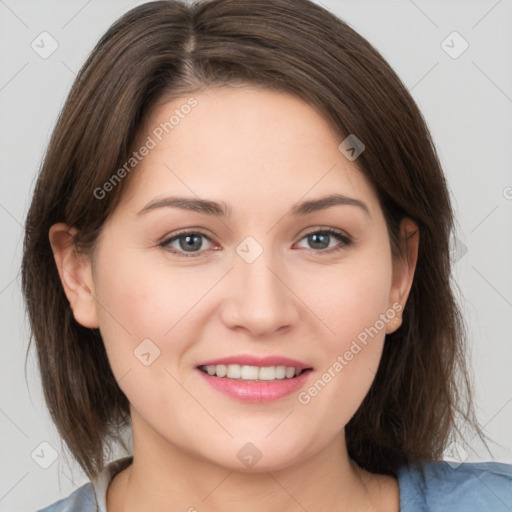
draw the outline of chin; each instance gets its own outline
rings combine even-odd
[[[221,466],[226,469],[243,473],[261,473],[271,471],[279,471],[292,467],[297,464],[307,456],[304,449],[305,442],[301,443],[294,442],[289,445],[284,445],[281,439],[277,437],[273,440],[267,439],[257,440],[253,442],[248,440],[243,442],[238,439],[234,440],[229,446],[218,446],[218,451],[208,453],[204,455],[207,460],[216,465]]]

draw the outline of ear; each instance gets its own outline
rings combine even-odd
[[[51,226],[49,233],[50,242],[57,268],[64,291],[73,312],[75,320],[85,327],[95,328],[99,326],[94,290],[90,257],[82,252],[77,251],[72,239],[78,231],[63,223],[59,223]]]
[[[406,303],[412,284],[418,256],[419,238],[419,229],[416,223],[410,218],[404,218],[401,223],[400,230],[401,243],[403,248],[403,254],[396,257],[393,262],[393,274],[388,307],[397,312],[395,318],[388,323],[386,329],[386,333],[390,334],[399,328],[402,321],[402,317],[401,313],[405,307]]]

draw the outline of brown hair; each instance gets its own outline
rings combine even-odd
[[[129,174],[99,201],[94,193],[129,159],[144,119],[161,98],[170,99],[208,87],[250,84],[294,94],[319,110],[342,140],[354,133],[367,147],[357,160],[358,167],[375,187],[385,216],[395,257],[400,254],[399,222],[405,215],[417,223],[420,233],[418,263],[401,328],[387,337],[377,375],[361,406],[346,427],[348,454],[362,467],[372,472],[396,475],[398,466],[439,459],[455,429],[458,414],[481,434],[473,409],[470,381],[465,359],[466,342],[461,316],[452,292],[450,270],[450,237],[453,221],[449,195],[436,151],[422,115],[406,88],[381,55],[364,39],[339,18],[309,0],[209,0],[192,3],[166,0],[147,3],[132,9],[114,23],[97,44],[78,75],[61,112],[40,171],[26,223],[22,269],[22,285],[36,347],[45,400],[61,437],[87,475],[93,479],[105,466],[105,446],[119,438],[120,430],[130,424],[129,403],[113,376],[99,330],[86,328],[75,321],[61,284],[47,235],[53,223],[64,222],[78,229],[76,248],[90,249],[130,179]]]

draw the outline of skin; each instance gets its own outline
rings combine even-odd
[[[375,191],[357,167],[357,160],[351,162],[337,149],[341,141],[317,110],[292,95],[246,87],[222,87],[195,94],[198,104],[135,168],[128,189],[89,254],[78,254],[69,242],[74,229],[62,223],[51,227],[50,238],[62,283],[77,321],[86,327],[99,327],[115,377],[131,404],[134,451],[134,463],[115,477],[107,493],[108,512],[188,510],[228,511],[363,510],[398,511],[399,491],[396,478],[364,472],[347,456],[344,428],[371,387],[380,359],[386,334],[400,327],[400,317],[389,322],[307,405],[299,403],[296,392],[269,404],[245,403],[220,393],[205,383],[194,367],[205,360],[238,354],[281,355],[295,358],[313,367],[305,388],[311,386],[351,345],[353,339],[396,305],[405,306],[416,266],[418,237],[415,224],[407,218],[402,223],[402,236],[408,240],[407,257],[393,260],[385,220]],[[233,212],[230,219],[167,207],[137,214],[148,202],[171,194],[226,202]],[[338,205],[297,218],[286,214],[294,203],[336,193],[363,201],[369,212],[352,205]],[[157,244],[181,229],[204,233],[199,257],[176,256]],[[189,98],[159,104],[140,131],[140,143]],[[330,227],[347,233],[353,242],[347,245],[332,236],[323,239],[327,248],[321,248],[305,235]],[[150,338],[161,354],[147,367],[132,353],[142,340]],[[237,254],[236,247],[250,234],[264,251],[250,264]],[[236,454],[248,441],[254,444],[263,456],[252,468],[245,467]],[[171,249],[185,253],[187,244],[174,240]]]

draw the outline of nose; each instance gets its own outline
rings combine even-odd
[[[221,316],[224,323],[228,328],[248,331],[252,337],[261,337],[272,334],[278,331],[284,331],[296,324],[299,317],[299,299],[294,295],[292,279],[289,273],[284,270],[283,264],[279,264],[271,255],[269,251],[265,251],[254,261],[250,263],[236,255],[234,266],[227,279]]]

